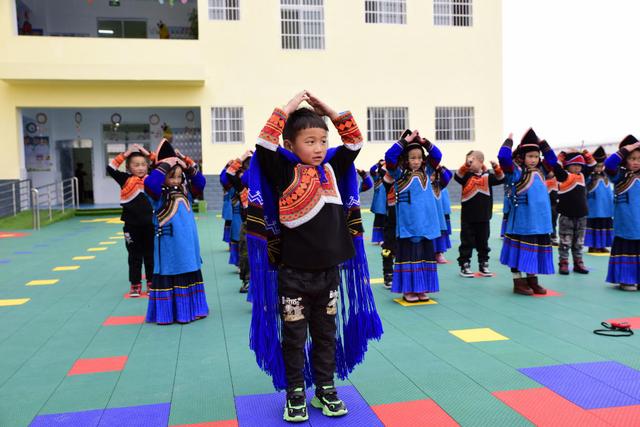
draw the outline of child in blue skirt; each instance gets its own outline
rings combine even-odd
[[[396,230],[397,240],[391,292],[402,293],[406,302],[429,301],[428,293],[439,292],[439,286],[433,241],[441,236],[441,227],[437,215],[438,209],[430,178],[438,166],[442,157],[440,150],[428,140],[421,138],[417,130],[395,143],[387,150],[385,158],[388,171],[395,180],[396,204]]]
[[[585,239],[584,245],[589,247],[588,253],[608,253],[607,248],[611,246],[613,241],[613,224],[614,198],[613,189],[608,176],[605,172],[604,162],[607,156],[603,147],[599,147],[593,152],[593,157],[596,162],[595,168],[593,172],[587,179],[587,188],[588,192],[587,196],[588,210]]]
[[[553,257],[550,235],[552,231],[550,202],[545,181],[545,171],[555,168],[557,164],[557,157],[546,141],[541,141],[531,128],[525,134],[515,152],[512,153],[513,140],[511,135],[505,140],[498,154],[499,163],[505,174],[505,182],[509,185],[510,207],[500,259],[501,263],[510,267],[513,275],[514,293],[525,295],[546,294],[547,290],[538,283],[538,274],[554,274]],[[541,152],[544,159],[544,168],[541,159]],[[514,161],[515,156],[519,161]]]
[[[446,264],[447,260],[445,259],[444,254],[451,246],[451,242],[449,237],[450,223],[445,212],[445,202],[444,198],[446,189],[452,177],[452,173],[445,166],[439,166],[431,177],[431,181],[433,189],[434,195],[436,197],[438,221],[439,221],[441,230],[441,235],[434,240],[435,259],[438,264]],[[448,192],[447,199],[448,201]]]
[[[373,244],[381,244],[384,239],[384,228],[387,209],[387,195],[383,183],[383,179],[386,173],[386,169],[384,167],[384,160],[382,159],[370,168],[370,175],[374,183],[374,193],[370,209],[374,215],[373,230],[371,240]]]
[[[202,260],[200,256],[199,239],[192,207],[194,196],[201,198],[206,181],[194,161],[174,150],[168,140],[163,139],[158,148],[156,158],[156,167],[145,180],[145,192],[149,198],[154,210],[153,220],[155,231],[154,271],[146,317],[146,322],[160,324],[187,323],[207,316],[209,312],[201,270]]]
[[[609,263],[606,281],[610,283],[619,284],[621,289],[627,291],[636,291],[640,282],[640,142],[633,136],[629,134],[619,145],[619,150],[607,158],[605,165],[606,171],[615,185],[614,196],[614,236]]]

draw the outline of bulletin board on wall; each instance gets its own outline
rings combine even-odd
[[[52,164],[51,163],[51,157],[49,137],[47,136],[25,136],[24,139],[25,161],[25,166],[28,172],[46,172],[51,171]]]
[[[102,139],[105,152],[105,158],[107,162],[111,162],[117,155],[125,151],[133,145],[136,144],[143,146],[147,151],[152,149],[150,129],[149,124],[120,124],[116,126],[112,123],[102,125]],[[127,170],[124,163],[120,166],[119,170],[123,171]]]

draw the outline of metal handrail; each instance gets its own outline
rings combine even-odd
[[[10,204],[13,216],[16,216],[20,212],[30,209],[30,198],[29,196],[32,185],[30,178],[25,180],[19,180],[0,184],[0,200],[2,200],[1,206],[6,206]]]
[[[69,206],[73,209],[77,209],[79,205],[78,184],[78,180],[75,176],[67,179],[45,185],[31,190],[31,200],[33,219],[33,228],[39,230],[41,225],[40,212],[40,198],[46,196],[46,207],[48,210],[49,220],[53,219],[53,209],[58,203],[64,213],[68,201],[70,201]],[[70,199],[67,195],[70,188]]]

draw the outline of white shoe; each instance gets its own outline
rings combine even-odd
[[[622,290],[627,291],[637,291],[638,289],[637,285],[625,285],[621,284],[620,287]]]

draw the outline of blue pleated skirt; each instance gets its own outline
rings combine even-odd
[[[146,322],[160,324],[187,323],[207,316],[209,312],[201,270],[175,275],[164,275],[154,274],[149,296],[148,307],[146,317]]]
[[[524,235],[512,234],[505,234],[500,259],[501,263],[522,272],[532,274],[554,274],[553,251],[549,234]]]
[[[416,242],[409,238],[397,239],[397,245],[396,256],[393,273],[392,292],[397,293],[419,293],[426,292],[430,293],[439,291],[439,283],[433,243],[430,239],[422,239]]]
[[[631,285],[640,284],[640,240],[631,240],[622,238],[616,236],[613,241],[608,267],[608,271],[606,281],[610,283]]]

